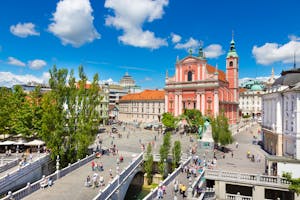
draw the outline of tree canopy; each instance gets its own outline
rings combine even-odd
[[[164,126],[168,128],[175,129],[177,126],[178,119],[175,117],[170,113],[166,112],[167,113],[163,113],[162,118],[162,122]]]
[[[222,113],[216,117],[211,119],[212,131],[212,135],[215,143],[223,145],[231,144],[233,142],[233,138],[230,130],[229,129],[229,125],[228,120],[224,114],[225,113]]]
[[[53,158],[57,155],[60,155],[64,163],[73,162],[77,159],[82,158],[87,154],[88,147],[93,141],[98,128],[98,126],[100,119],[99,113],[97,110],[97,106],[99,106],[101,99],[99,95],[98,74],[94,75],[93,81],[89,87],[87,87],[87,78],[81,65],[79,68],[79,81],[76,82],[73,70],[69,73],[67,69],[58,69],[54,65],[50,72],[50,76],[49,83],[52,90],[44,95],[42,103],[43,112],[42,121],[42,129],[40,135],[50,149],[51,149]]]
[[[188,125],[188,132],[193,132],[193,133],[197,132],[198,129],[201,124],[203,127],[204,122],[204,118],[202,114],[199,110],[193,109],[185,109],[183,113],[180,118],[186,120],[186,121]]]
[[[292,178],[292,174],[287,172],[286,172],[281,175],[287,179],[287,180],[291,182],[291,184],[290,184],[288,189],[294,192],[298,195],[300,194],[300,178]]]

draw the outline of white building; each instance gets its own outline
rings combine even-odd
[[[160,122],[161,120],[162,115],[165,111],[165,103],[164,96],[165,98],[165,93],[164,91],[156,90],[146,90],[140,93],[130,94],[123,96],[121,100],[119,102],[119,120],[129,122]]]
[[[261,119],[262,105],[262,96],[264,93],[262,86],[254,85],[249,89],[242,88],[240,89],[239,104],[239,109],[242,113],[244,115],[249,115],[253,118]]]
[[[278,174],[282,174],[282,172],[290,168],[293,174],[297,174],[300,178],[300,165],[294,164],[300,162],[300,68],[281,72],[281,78],[276,79],[272,87],[268,89],[263,97],[263,111],[262,126],[264,145],[264,149],[272,155],[268,160],[269,172],[271,169],[276,170]],[[292,171],[296,167],[287,166],[286,163],[294,163],[293,166],[299,166],[298,171]]]

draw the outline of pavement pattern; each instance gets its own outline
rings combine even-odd
[[[142,151],[141,146],[142,143],[146,147],[148,143],[153,144],[153,152],[158,153],[163,138],[162,134],[158,134],[158,132],[141,129],[137,130],[132,127],[125,127],[125,131],[123,127],[117,127],[122,136],[120,139],[115,133],[113,138],[109,133],[101,133],[100,137],[102,140],[102,148],[107,148],[111,146],[111,144],[115,144],[118,149],[119,156],[104,155],[99,159],[95,159],[96,163],[102,162],[104,167],[104,172],[97,172],[99,175],[104,177],[105,186],[110,180],[109,169],[112,168],[114,178],[116,174],[117,159],[121,154],[124,158],[124,162],[120,164],[120,172],[127,166],[133,157],[133,155],[138,155]],[[84,185],[86,178],[89,174],[91,178],[94,173],[91,168],[91,161],[78,169],[73,171],[62,178],[54,182],[53,186],[43,189],[41,189],[24,198],[26,200],[58,200],[56,199],[65,200],[78,200],[93,199],[98,193],[101,188],[101,190],[106,186],[98,187],[99,188],[85,187]],[[175,140],[180,140],[184,151],[189,151],[191,143],[188,137],[183,137],[178,134],[172,135],[172,145]],[[110,126],[105,128],[110,131]]]

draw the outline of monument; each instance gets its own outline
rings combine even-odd
[[[198,141],[200,149],[204,149],[213,150],[214,148],[214,141],[212,135],[212,129],[210,124],[209,121],[206,120],[203,127],[201,125],[198,130],[199,137]]]

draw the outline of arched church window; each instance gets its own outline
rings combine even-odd
[[[192,81],[192,71],[189,71],[188,74],[188,81]]]
[[[231,66],[233,66],[233,61],[230,61],[229,66],[233,67]]]

